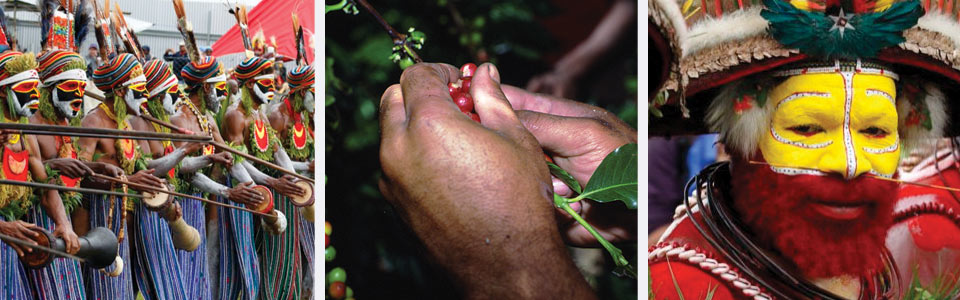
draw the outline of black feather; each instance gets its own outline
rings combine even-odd
[[[59,1],[55,0],[43,0],[40,6],[41,38],[41,48],[45,48],[48,37],[48,34],[52,25],[52,19],[56,10],[60,7]]]
[[[80,0],[75,13],[74,34],[75,44],[78,48],[77,51],[79,52],[79,47],[81,47],[89,31],[91,20],[91,16],[89,11],[87,8],[87,0]]]

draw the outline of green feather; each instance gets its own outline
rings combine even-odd
[[[916,24],[919,17],[923,15],[923,10],[918,1],[900,2],[894,4],[887,10],[877,13],[850,14],[848,20],[853,29],[847,28],[841,36],[839,29],[832,29],[834,21],[824,13],[804,11],[796,8],[786,1],[778,0],[764,0],[765,8],[760,15],[770,22],[769,33],[786,47],[798,49],[804,54],[825,59],[851,59],[875,57],[880,50],[904,42],[902,32]]]

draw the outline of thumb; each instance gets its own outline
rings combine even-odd
[[[503,92],[500,85],[500,76],[498,71],[495,66],[489,63],[485,63],[478,68],[471,82],[471,93],[473,97],[477,113],[481,120],[481,124],[490,129],[497,131],[510,138],[519,142],[530,143],[537,144],[532,136],[523,126]]]

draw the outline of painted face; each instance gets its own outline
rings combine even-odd
[[[267,103],[273,99],[275,93],[274,78],[263,78],[261,79],[256,79],[253,88],[255,95],[255,99],[262,104]]]
[[[85,92],[86,82],[78,80],[65,80],[55,85],[56,88],[51,91],[53,103],[59,115],[66,117],[68,119],[72,119],[78,116],[83,107],[83,100]]]
[[[146,90],[145,83],[139,82],[128,86],[127,91],[124,97],[124,100],[130,109],[138,116],[141,114],[141,109],[146,109],[146,102],[149,96]]]
[[[893,79],[879,75],[850,73],[810,74],[792,76],[771,91],[769,101],[776,101],[769,133],[761,138],[760,149],[764,159],[771,165],[775,172],[786,174],[808,174],[815,175],[838,174],[849,181],[865,173],[888,177],[893,177],[899,162],[898,118],[895,105],[896,89]]]
[[[174,83],[164,94],[162,104],[164,109],[168,115],[174,115],[176,111],[176,104],[179,99],[179,89],[178,84]]]
[[[21,117],[30,117],[39,109],[39,92],[38,88],[40,81],[36,79],[28,79],[14,84],[8,89],[7,96],[8,105],[10,105]]]
[[[215,113],[219,111],[221,104],[227,97],[227,83],[224,81],[219,81],[221,82],[209,83],[208,84],[211,88],[209,93],[207,93],[205,101],[206,101],[207,109],[209,109]]]
[[[314,112],[314,107],[315,103],[314,98],[314,88],[312,87],[305,91],[303,98],[304,103],[304,107],[308,113],[313,114]]]

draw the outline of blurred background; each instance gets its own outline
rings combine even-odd
[[[378,0],[370,2],[394,28],[403,33],[412,26],[427,37],[422,48],[416,52],[427,62],[442,62],[458,66],[468,62],[492,62],[499,68],[503,83],[570,98],[603,107],[637,128],[637,4],[633,1],[512,0],[498,1],[460,1],[442,0],[420,1]],[[332,224],[330,243],[336,250],[336,259],[326,264],[326,271],[341,266],[347,273],[347,283],[357,299],[451,299],[457,296],[448,278],[422,256],[423,250],[416,236],[409,231],[378,191],[377,180],[381,175],[378,158],[378,134],[377,108],[381,94],[389,85],[398,82],[402,70],[389,59],[393,43],[374,18],[359,6],[359,14],[353,15],[337,10],[326,13],[326,113],[326,220]],[[589,282],[595,287],[601,299],[636,299],[637,279],[620,278],[612,274],[613,264],[601,249],[570,249]],[[618,245],[635,266],[637,243]],[[341,2],[327,0],[328,7]]]

